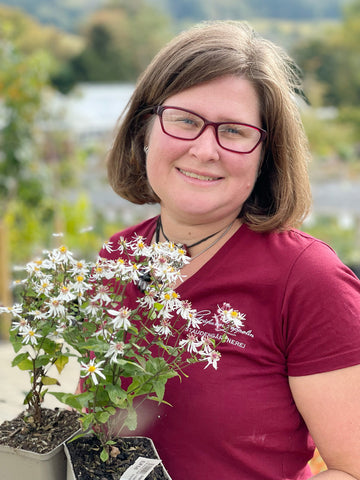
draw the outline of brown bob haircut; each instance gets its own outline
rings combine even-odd
[[[258,95],[263,128],[269,133],[263,149],[263,159],[260,173],[251,195],[244,204],[239,216],[251,229],[262,232],[299,226],[307,215],[310,207],[311,199],[307,167],[310,156],[306,137],[300,117],[297,100],[301,87],[298,68],[282,49],[260,36],[246,22],[216,21],[199,24],[178,35],[158,53],[139,79],[120,123],[118,132],[108,156],[108,176],[110,184],[118,195],[136,204],[156,203],[160,201],[149,185],[146,174],[144,147],[152,117],[152,107],[161,104],[170,96],[194,86],[225,75],[233,75],[248,79],[254,87]]]

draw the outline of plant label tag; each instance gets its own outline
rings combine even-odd
[[[138,457],[134,464],[130,466],[120,478],[122,480],[144,480],[153,469],[156,466],[161,463],[161,460],[145,458],[146,457]]]

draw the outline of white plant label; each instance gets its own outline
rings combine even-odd
[[[153,469],[156,466],[161,463],[161,460],[145,458],[146,457],[138,457],[134,464],[129,467],[121,476],[119,480],[144,480]]]

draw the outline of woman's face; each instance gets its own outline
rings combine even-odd
[[[224,149],[217,143],[214,128],[209,125],[196,140],[181,140],[166,135],[162,130],[159,116],[155,116],[148,137],[147,174],[150,185],[160,199],[161,209],[174,219],[192,224],[196,223],[215,222],[227,220],[232,221],[239,213],[245,200],[249,197],[257,178],[262,149],[261,144],[252,152],[247,154],[235,153]],[[261,127],[259,101],[255,90],[249,80],[231,75],[217,78],[208,82],[195,86],[167,98],[163,105],[184,108],[194,112],[213,122],[239,122]]]

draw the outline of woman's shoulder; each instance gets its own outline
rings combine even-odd
[[[349,271],[332,247],[322,240],[312,236],[307,233],[297,229],[293,229],[263,233],[255,232],[246,227],[244,230],[243,244],[247,252],[247,257],[251,259],[252,264],[256,263],[256,258],[258,258],[262,268],[275,270],[289,276],[290,272],[300,274],[301,271],[307,278],[312,275],[317,275],[323,277],[329,275],[334,275],[335,270],[342,270]]]
[[[293,228],[285,230],[266,232],[261,233],[253,231],[248,226],[243,225],[247,238],[247,242],[251,244],[256,248],[260,248],[271,255],[275,255],[279,258],[283,257],[288,258],[301,256],[308,250],[310,255],[316,255],[320,252],[324,252],[324,255],[337,256],[333,248],[323,241],[308,234],[298,229]]]

